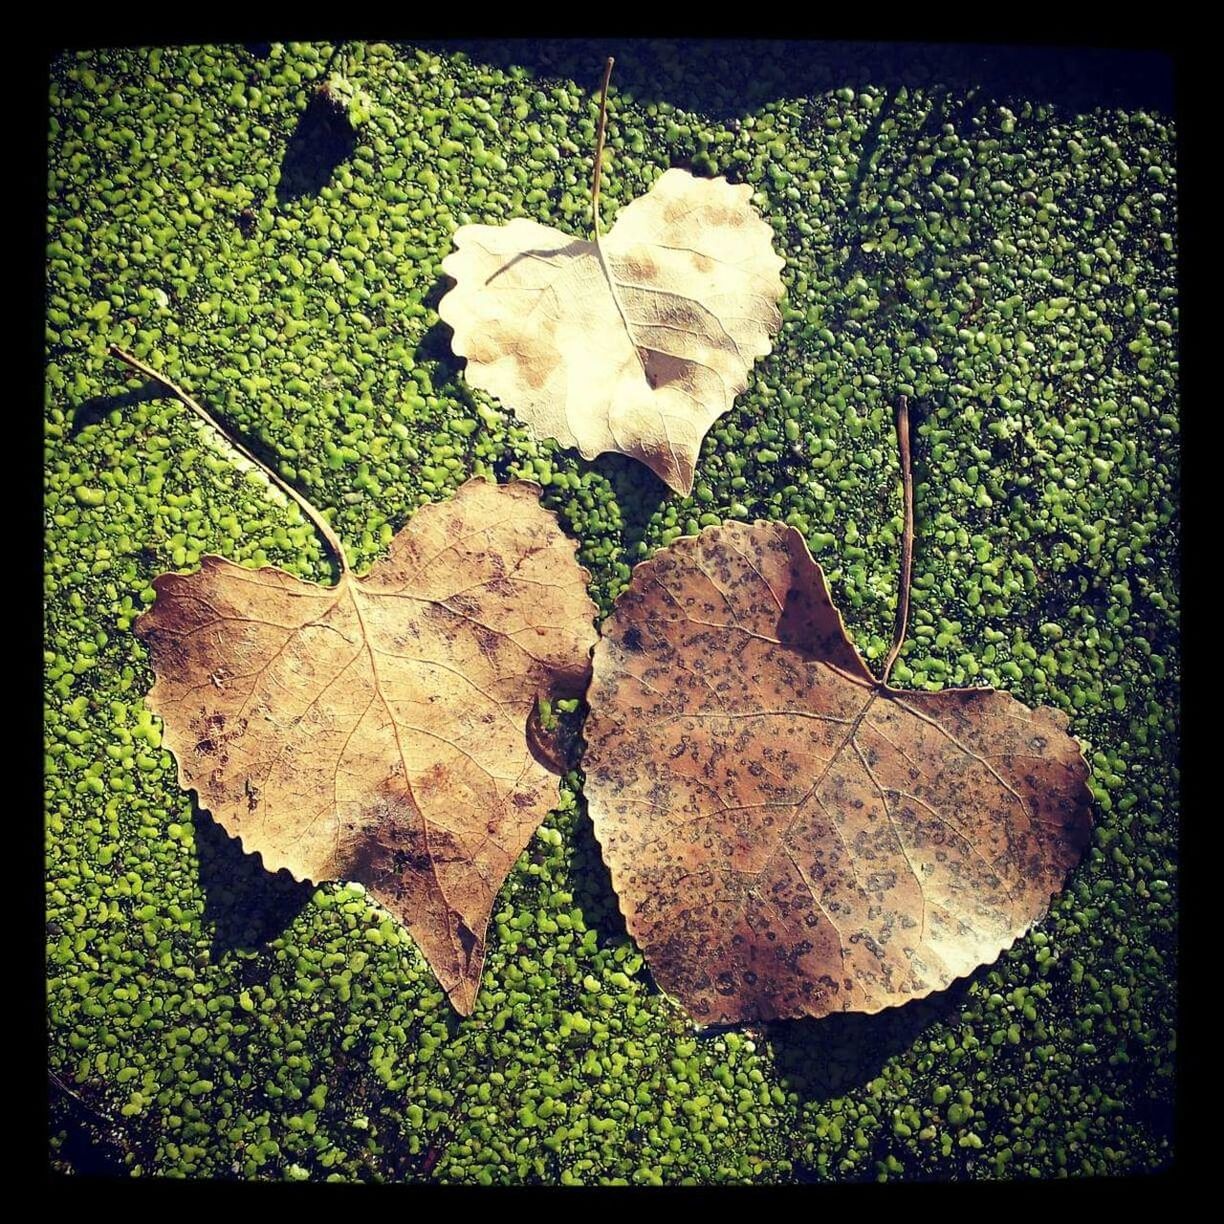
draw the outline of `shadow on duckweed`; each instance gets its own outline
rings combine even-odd
[[[575,883],[576,898],[587,922],[597,933],[600,943],[607,946],[630,941],[625,922],[621,913],[609,870],[603,859],[602,854],[587,807],[585,796],[580,791],[576,796],[576,812],[569,844],[569,870]],[[657,988],[647,967],[644,963],[638,975],[645,982],[649,993],[657,993]]]
[[[453,328],[439,317],[424,333],[418,343],[415,355],[416,362],[426,360],[438,363],[439,375],[434,381],[436,387],[445,384],[452,389],[458,388],[463,382],[460,376],[466,365],[466,358],[457,355],[453,348]],[[426,309],[436,312],[443,297],[457,283],[449,276],[443,275],[438,277],[422,298],[422,304]]]
[[[237,838],[231,837],[209,814],[193,802],[193,818],[201,884],[204,895],[204,926],[212,928],[211,957],[216,960],[231,952],[258,951],[281,935],[307,905],[316,886],[294,880],[287,871],[268,872],[257,854],[246,854]]]
[[[638,560],[637,547],[644,539],[652,521],[672,493],[668,487],[652,470],[639,460],[614,452],[605,452],[592,461],[591,466],[611,484],[615,501],[621,512],[623,561],[632,567]]]
[[[1170,55],[1151,50],[962,44],[797,41],[793,40],[659,40],[607,38],[583,40],[425,40],[421,45],[441,53],[466,52],[474,62],[504,68],[523,67],[542,77],[570,79],[597,93],[605,59],[610,54],[616,58],[613,92],[645,102],[660,100],[722,120],[743,115],[779,98],[809,96],[848,86],[920,89],[942,86],[963,93],[981,93],[981,101],[1049,101],[1074,112],[1104,105],[1173,111],[1173,64]]]
[[[84,1177],[116,1178],[130,1176],[130,1169],[124,1157],[138,1151],[148,1155],[147,1146],[136,1137],[128,1125],[120,1135],[111,1119],[90,1103],[88,1097],[104,1098],[104,1090],[96,1080],[70,1087],[49,1070],[48,1075],[48,1112],[49,1134],[60,1138],[52,1147],[51,1169],[53,1173]]]
[[[76,438],[85,428],[103,423],[111,412],[143,403],[169,397],[166,391],[151,381],[137,388],[121,393],[91,397],[77,405],[73,410],[69,436]]]
[[[312,91],[284,152],[276,194],[277,204],[281,206],[304,197],[316,195],[330,182],[337,167],[352,156],[357,144],[357,134],[349,120],[342,103],[328,92],[324,85]]]
[[[766,1027],[766,1037],[772,1047],[776,1063],[791,1088],[806,1102],[825,1102],[861,1088],[880,1074],[889,1060],[908,1051],[927,1030],[940,1023],[953,1022],[964,1006],[973,978],[959,980],[943,991],[900,1007],[889,1008],[876,1014],[840,1013],[820,1019],[774,1021]]]

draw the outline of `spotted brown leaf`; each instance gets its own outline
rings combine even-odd
[[[678,541],[638,567],[606,623],[594,656],[584,762],[588,805],[630,933],[644,950],[656,980],[701,1025],[884,1009],[940,989],[996,957],[1044,913],[1086,845],[1092,827],[1086,762],[1062,715],[988,688],[908,693],[875,680],[851,643],[821,573],[798,530],[781,525],[726,523]]]

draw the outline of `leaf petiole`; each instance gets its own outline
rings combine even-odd
[[[597,242],[600,235],[600,224],[599,201],[602,166],[602,155],[605,142],[608,88],[611,74],[614,64],[614,58],[609,56],[607,60],[601,90],[600,114],[597,135],[597,142],[594,161],[594,172],[592,194],[593,224]]]
[[[219,433],[246,459],[263,472],[274,485],[299,505],[325,541],[337,564],[342,580],[349,572],[348,562],[342,545],[333,528],[308,500],[249,450],[196,401],[169,379],[118,346],[110,345],[109,353],[163,387],[201,419]]]
[[[900,394],[897,405],[896,425],[902,472],[904,517],[897,617],[892,646],[885,662],[880,687],[887,687],[892,667],[902,648],[906,635],[910,597],[914,528],[914,502],[908,405],[907,396]]]

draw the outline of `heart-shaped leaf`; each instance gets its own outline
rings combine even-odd
[[[391,542],[389,552],[361,579],[350,572],[338,539],[316,510],[269,472],[310,514],[342,565],[338,585],[321,588],[272,567],[251,570],[209,555],[194,574],[163,574],[155,580],[156,602],[135,624],[158,677],[147,701],[164,722],[163,741],[177,759],[180,785],[194,790],[217,821],[271,870],[285,868],[299,880],[356,880],[406,925],[459,1012],[472,1011],[484,961],[487,924],[498,888],[557,797],[556,781],[528,729],[539,698],[578,695],[587,681],[595,612],[574,547],[529,482],[468,481],[447,501],[420,508]],[[134,358],[118,352],[130,365],[158,379],[205,419],[212,420],[195,402]]]
[[[624,207],[610,233],[589,243],[521,217],[503,226],[469,225],[459,229],[442,269],[457,282],[439,303],[439,316],[454,329],[453,350],[467,359],[468,381],[502,400],[542,437],[552,437],[589,459],[610,450],[641,459],[675,491],[690,493],[702,440],[717,417],[731,408],[755,360],[768,353],[782,319],[776,305],[784,290],[779,274],[784,261],[772,250],[772,229],[751,206],[751,188],[670,168],[646,194]]]

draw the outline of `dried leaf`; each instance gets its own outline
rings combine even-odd
[[[198,791],[202,805],[271,870],[286,868],[298,879],[358,881],[405,923],[460,1013],[471,1012],[479,985],[490,909],[506,874],[556,799],[556,778],[532,755],[526,729],[538,697],[580,693],[587,677],[595,611],[571,542],[538,500],[539,487],[525,482],[497,485],[473,479],[448,501],[419,509],[391,543],[390,554],[359,580],[346,571],[336,587],[317,587],[270,567],[253,571],[209,555],[196,574],[159,576],[156,602],[135,626],[151,653],[157,680],[148,702],[165,722],[164,740],[177,758],[180,784]]]
[[[516,219],[504,226],[467,225],[455,233],[456,250],[443,261],[443,270],[458,282],[440,303],[439,314],[454,330],[453,350],[468,359],[467,379],[511,407],[537,434],[577,448],[587,460],[611,450],[640,459],[674,490],[689,494],[701,442],[713,423],[745,388],[752,362],[768,353],[782,319],[775,304],[784,291],[779,274],[784,261],[772,251],[772,230],[750,204],[751,188],[670,169],[659,178],[649,192],[622,209],[612,230],[597,243],[578,240],[530,220]]]
[[[657,982],[703,1024],[882,1010],[939,989],[996,957],[1044,913],[1089,839],[1091,820],[1086,763],[1060,712],[1030,708],[993,689],[905,692],[876,682],[854,648],[800,532],[778,524],[725,524],[681,540],[640,566],[606,623],[594,659],[584,767],[589,808],[631,934],[644,950]]]

